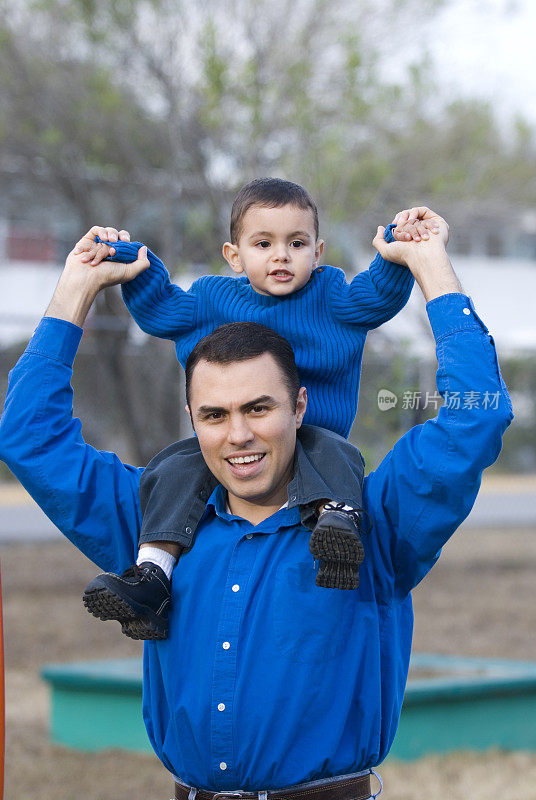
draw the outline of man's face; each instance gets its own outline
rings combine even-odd
[[[232,512],[256,524],[272,514],[287,500],[286,488],[291,478],[296,439],[296,430],[300,427],[306,407],[306,389],[300,388],[297,406],[294,411],[281,368],[270,353],[266,353],[258,357],[229,364],[216,364],[201,360],[195,367],[191,378],[189,410],[203,456],[211,472],[228,491],[228,501]]]
[[[242,220],[240,237],[238,243],[232,244],[227,242],[223,247],[223,254],[233,270],[238,273],[245,272],[254,290],[260,294],[278,296],[284,296],[299,290],[307,283],[323,252],[323,240],[316,240],[313,211],[309,208],[304,209],[291,205],[286,205],[280,208],[269,208],[261,206],[253,206],[248,209]]]

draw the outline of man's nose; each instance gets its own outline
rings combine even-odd
[[[254,434],[249,425],[246,417],[242,414],[231,415],[229,423],[228,436],[228,442],[236,446],[242,446],[250,442],[254,439]]]

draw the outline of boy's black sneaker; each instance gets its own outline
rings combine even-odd
[[[360,535],[360,516],[358,510],[344,510],[343,503],[328,503],[324,507],[312,532],[310,540],[310,553],[320,562],[315,582],[317,586],[325,588],[352,589],[357,589],[359,585],[359,567],[364,558],[364,550]]]
[[[151,562],[144,562],[139,565],[133,565],[120,576],[112,573],[102,573],[90,582],[84,591],[83,602],[89,612],[102,620],[118,620],[122,626],[122,632],[131,638],[147,640],[167,638],[169,627],[167,614],[171,596],[171,583],[161,568]]]

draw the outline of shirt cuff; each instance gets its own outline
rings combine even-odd
[[[427,303],[426,307],[432,329],[436,342],[448,335],[462,331],[475,331],[488,333],[488,329],[476,312],[471,298],[461,293],[449,293],[435,298]]]
[[[73,365],[76,354],[83,332],[82,328],[65,320],[52,317],[43,317],[39,323],[27,347],[26,352],[43,356],[57,361],[70,367]]]

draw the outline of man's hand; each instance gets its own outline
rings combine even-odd
[[[77,243],[73,251],[74,254],[83,254],[83,262],[90,262],[93,266],[97,265],[103,260],[116,254],[115,248],[103,243],[98,243],[94,240],[97,236],[102,240],[109,242],[122,241],[130,242],[130,233],[125,230],[118,231],[117,229],[110,227],[93,226]]]
[[[427,207],[413,207],[413,208],[400,211],[392,221],[397,226],[392,232],[394,238],[398,241],[414,241],[429,240],[430,233],[435,234],[439,233],[439,221],[441,218],[437,214]]]
[[[449,226],[443,218],[426,208],[426,210],[437,224],[437,234],[430,237],[426,240],[417,241],[413,238],[408,241],[396,241],[388,244],[384,238],[385,229],[380,226],[372,243],[384,259],[407,266],[411,271],[422,290],[426,300],[429,301],[443,294],[461,292],[461,287],[446,252],[446,246],[449,236]]]
[[[105,287],[124,283],[131,280],[150,266],[147,256],[147,249],[144,245],[138,251],[138,257],[136,261],[126,264],[110,261],[100,263],[99,255],[105,259],[104,252],[94,240],[95,235],[101,235],[99,231],[104,231],[107,238],[112,229],[92,228],[78,243],[68,256],[51,302],[44,315],[66,320],[82,327],[87,314],[97,294]],[[85,249],[90,240],[99,250],[92,256],[88,254],[92,251]],[[130,238],[128,232],[120,232],[128,236],[127,242]],[[88,263],[90,257],[92,262]]]

